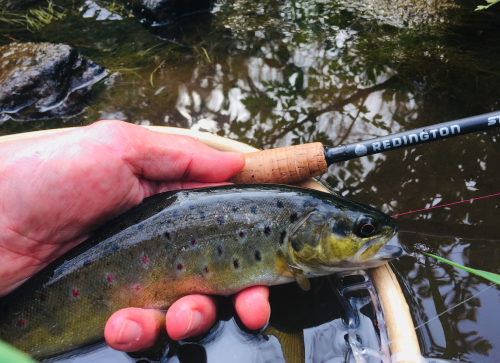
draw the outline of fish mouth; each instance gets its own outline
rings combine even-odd
[[[370,268],[375,268],[381,266],[385,264],[391,260],[396,258],[402,255],[403,251],[402,247],[391,245],[384,245],[372,256],[368,260],[358,262],[361,268],[365,269]]]
[[[401,256],[403,252],[403,250],[401,247],[393,245],[385,245],[371,258],[373,259],[387,261],[397,258]]]
[[[388,245],[384,244],[374,255],[367,259],[363,259],[363,254],[369,249],[378,244],[382,241],[388,242],[396,233],[398,229],[392,228],[387,228],[384,234],[365,243],[354,256],[354,259],[362,262],[367,261],[378,258],[379,253],[386,251],[385,247]],[[386,254],[382,253],[380,257],[384,257],[385,259]],[[399,256],[400,255],[390,258],[391,259]],[[391,254],[388,251],[387,254]],[[401,252],[402,254],[402,249]]]

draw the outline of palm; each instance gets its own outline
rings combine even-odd
[[[190,138],[158,134],[123,123],[112,122],[99,124],[64,135],[57,135],[28,142],[20,142],[3,145],[0,153],[5,156],[0,166],[0,226],[3,238],[0,242],[0,295],[10,290],[54,259],[84,240],[100,225],[136,205],[144,198],[162,191],[203,186],[207,183],[224,181],[242,168],[242,162],[232,155],[222,164],[218,158],[224,155],[201,144]]]

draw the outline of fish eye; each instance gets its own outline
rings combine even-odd
[[[362,216],[358,221],[355,232],[358,237],[362,237],[363,238],[368,237],[372,235],[376,232],[377,228],[377,223],[372,217],[368,216]]]

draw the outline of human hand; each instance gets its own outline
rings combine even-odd
[[[219,152],[189,137],[156,133],[135,125],[116,121],[104,121],[79,129],[34,140],[13,142],[0,145],[0,257],[0,296],[5,295],[55,259],[88,238],[102,224],[138,204],[146,197],[165,191],[217,185],[239,172],[244,164],[244,156]],[[118,350],[133,351],[151,347],[165,324],[171,339],[182,339],[202,333],[213,325],[216,315],[216,302],[211,296],[193,295],[184,297],[171,306],[166,316],[160,311],[131,308],[116,312],[109,320],[105,330],[105,337],[109,345]],[[264,287],[254,287],[241,292],[234,297],[235,307],[243,323],[251,329],[257,329],[265,325],[269,317],[268,289]]]

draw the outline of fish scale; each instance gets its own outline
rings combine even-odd
[[[165,309],[181,297],[193,293],[229,295],[255,285],[275,285],[296,280],[302,288],[307,288],[307,278],[330,273],[343,269],[364,266],[354,255],[342,262],[344,266],[338,267],[334,256],[322,256],[323,251],[331,251],[330,244],[334,243],[339,251],[361,250],[374,241],[382,246],[396,230],[395,224],[384,214],[370,207],[336,196],[315,191],[284,186],[247,185],[243,186],[228,186],[162,193],[145,199],[140,205],[109,222],[87,240],[50,264],[17,289],[0,300],[0,338],[39,360],[75,350],[102,340],[105,322],[117,310],[128,307]],[[358,219],[368,217],[379,223],[378,232],[369,238],[359,238],[351,232],[357,228]],[[333,226],[340,221],[352,224],[351,231]],[[344,235],[338,235],[333,231],[343,231]],[[374,258],[379,265],[383,258]]]

